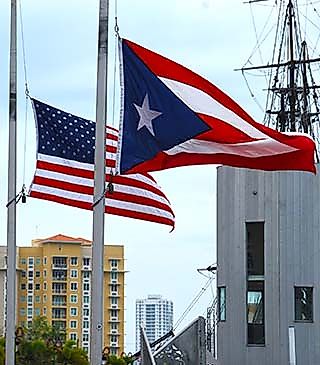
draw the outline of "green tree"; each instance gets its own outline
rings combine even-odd
[[[58,343],[56,341],[65,342],[66,336],[65,330],[55,326],[51,326],[48,322],[46,318],[47,317],[39,316],[34,318],[32,322],[28,327],[24,328],[24,332],[27,339],[30,341],[37,339],[40,339],[44,341],[50,341],[54,343]]]
[[[60,353],[58,358],[61,363],[65,365],[89,365],[88,358],[86,352],[82,349],[75,346],[75,342],[70,340],[64,344],[64,345],[61,352]]]
[[[54,354],[53,350],[49,348],[43,340],[37,339],[32,340],[22,339],[18,346],[16,354],[16,365],[35,365],[33,364],[41,365],[47,365],[52,359]]]
[[[21,336],[19,335],[16,353],[16,364],[19,365],[71,365],[89,365],[87,354],[81,349],[76,347],[74,341],[66,341],[66,336],[65,331],[50,325],[45,317],[36,317],[29,326],[23,329]],[[1,362],[1,345],[0,348],[0,365],[4,365]]]
[[[6,338],[2,337],[0,339],[0,365],[4,365],[5,363],[5,339]]]
[[[118,357],[114,355],[109,355],[107,363],[107,365],[128,365],[133,363],[133,359],[132,361],[131,357],[127,356]]]

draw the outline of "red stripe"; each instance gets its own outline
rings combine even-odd
[[[93,179],[94,177],[94,172],[90,170],[81,169],[79,168],[75,168],[63,165],[38,160],[37,163],[37,168],[45,170],[52,171],[65,174],[84,178]]]
[[[83,178],[94,179],[94,172],[91,170],[87,170],[79,168],[72,167],[59,164],[42,161],[38,160],[36,166],[39,170],[40,169],[61,173],[68,175],[75,176]],[[106,160],[106,167],[115,168],[115,160],[107,159]]]
[[[43,186],[56,188],[62,190],[71,192],[84,194],[92,196],[94,191],[93,187],[86,186],[47,178],[35,175],[33,183],[39,185]],[[128,193],[116,192],[110,194],[106,193],[106,197],[113,200],[118,201],[129,202],[161,209],[169,212],[173,215],[171,208],[166,204],[153,199],[148,197],[144,197],[137,195]]]
[[[107,193],[106,196],[109,200],[110,199],[117,201],[129,202],[141,205],[148,206],[160,209],[168,212],[174,216],[173,212],[170,207],[166,204],[160,202],[151,198],[130,194],[118,192],[111,193],[113,194]]]
[[[130,186],[146,190],[154,193],[161,196],[167,200],[169,202],[167,198],[163,192],[161,190],[154,186],[144,183],[146,182],[141,181],[131,178],[128,176],[123,176],[117,175],[112,177],[112,181],[115,183],[126,186]],[[110,181],[110,175],[108,175],[107,174],[106,181]]]
[[[117,148],[116,146],[106,145],[105,149],[106,151],[111,153],[115,153],[117,152]]]
[[[114,131],[118,133],[119,132],[118,129],[117,129],[114,127],[107,125],[106,129],[107,127],[107,131],[109,129]]]
[[[120,209],[119,208],[107,207],[106,212],[110,214],[133,218],[152,222],[157,223],[168,225],[173,227],[174,229],[174,220],[165,217],[139,212]]]
[[[41,176],[35,175],[33,182],[35,184],[44,186],[51,187],[67,191],[84,194],[92,196],[93,194],[93,187],[82,185],[67,182],[54,179],[46,178]]]
[[[142,171],[154,171],[182,166],[193,165],[202,165],[211,164],[226,165],[236,167],[242,167],[261,170],[261,169],[269,171],[280,170],[298,170],[316,173],[314,162],[314,154],[313,150],[305,151],[299,150],[279,155],[266,156],[254,158],[228,154],[219,153],[208,155],[210,154],[194,154],[182,153],[170,156],[161,151],[155,158],[132,168],[128,173],[136,173]]]
[[[156,184],[157,184],[156,180],[149,174],[147,173],[143,173],[140,175],[143,175],[154,182]],[[168,201],[169,201],[162,191],[160,192],[165,196]]]
[[[140,212],[126,210],[118,208],[110,207],[106,207],[106,213],[115,215],[119,215],[124,217],[128,217],[136,219],[140,219],[152,222],[159,223],[167,225],[174,227],[174,221],[168,218]],[[88,210],[92,210],[92,204],[64,198],[48,194],[36,192],[37,191],[31,191],[30,196],[35,198],[52,201],[58,203],[79,208]]]
[[[238,143],[255,141],[256,139],[252,138],[242,131],[227,123],[214,117],[198,113],[196,114],[209,125],[212,129],[196,137],[198,139],[202,140],[218,142],[223,143]]]
[[[109,139],[114,141],[118,141],[118,136],[114,135],[115,134],[106,133],[106,137],[107,141]],[[108,142],[105,143],[108,144]]]
[[[116,161],[112,159],[106,159],[106,167],[115,168],[116,165]]]

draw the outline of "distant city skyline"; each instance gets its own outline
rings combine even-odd
[[[145,329],[146,334],[150,344],[173,329],[173,301],[163,298],[162,295],[156,294],[149,294],[147,298],[141,299],[136,299],[136,350],[139,351],[140,349],[140,326],[142,325]]]

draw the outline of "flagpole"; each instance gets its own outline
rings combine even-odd
[[[6,365],[15,365],[15,334],[16,312],[16,126],[17,100],[16,95],[17,73],[17,66],[16,35],[17,21],[16,10],[17,12],[16,0],[11,0],[11,14],[10,37],[10,55],[9,78],[9,129],[8,184],[7,224],[7,274],[6,297],[6,357],[5,361]]]
[[[100,0],[99,5],[99,25],[97,79],[96,102],[96,123],[95,158],[94,183],[93,231],[92,262],[91,303],[90,344],[90,365],[100,365],[102,360],[103,336],[103,283],[104,273],[103,268],[104,246],[104,223],[105,201],[104,197],[105,191],[105,168],[106,152],[105,148],[106,128],[107,102],[107,68],[108,46],[108,22],[109,0]]]

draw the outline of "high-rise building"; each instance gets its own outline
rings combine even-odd
[[[49,238],[32,240],[32,247],[17,247],[17,325],[22,326],[26,325],[37,316],[45,316],[52,325],[65,329],[67,338],[75,341],[88,352],[90,348],[90,318],[91,290],[92,247],[91,242],[82,238],[74,238],[59,234]],[[124,247],[119,245],[104,245],[104,346],[110,347],[110,353],[120,355],[124,350]],[[0,292],[4,293],[0,302],[0,331],[5,328],[5,317],[4,313],[5,307],[5,260],[1,260],[0,265]],[[7,247],[0,247],[0,252],[5,253]]]
[[[145,329],[147,337],[150,343],[156,340],[171,330],[173,326],[173,302],[169,300],[165,299],[160,295],[148,295],[147,299],[136,299],[136,349],[139,350],[140,348],[140,325],[142,325]]]

